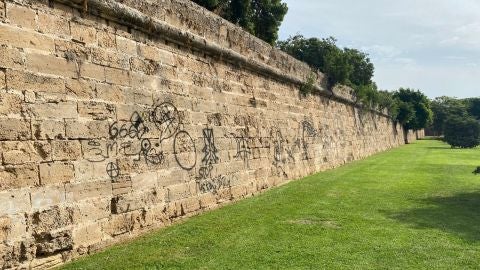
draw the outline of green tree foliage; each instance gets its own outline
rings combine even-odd
[[[465,100],[466,105],[469,114],[479,120],[480,120],[480,98],[469,98]]]
[[[274,44],[278,38],[278,34],[279,28],[288,10],[287,5],[279,0],[191,0],[194,2],[216,13],[222,17],[242,27],[247,31],[271,44]]]
[[[452,148],[458,147],[459,148],[473,148],[480,145],[480,124],[475,118],[471,117],[462,117],[457,115],[453,115],[448,118],[445,122],[445,141],[452,146]]]
[[[386,91],[378,91],[378,105],[379,110],[383,111],[384,109],[388,109],[388,113],[393,119],[397,119],[398,113],[399,115],[399,103],[395,99],[392,92]]]
[[[282,50],[296,58],[307,63],[312,67],[327,75],[328,85],[329,89],[337,84],[348,85],[354,89],[359,101],[366,104],[375,105],[378,100],[377,88],[372,79],[374,71],[374,66],[370,61],[367,54],[355,49],[346,48],[342,49],[336,45],[336,38],[330,37],[325,39],[311,38],[306,38],[301,35],[296,35],[284,41],[278,42],[278,47]]]
[[[438,97],[434,99],[431,103],[431,108],[433,112],[433,120],[430,128],[436,136],[442,135],[444,130],[445,122],[449,117],[453,116],[457,116],[464,117],[468,115],[468,110],[467,106],[464,101],[458,99],[445,96],[441,96],[443,97]]]
[[[422,129],[426,127],[431,123],[432,119],[432,111],[430,107],[430,102],[428,98],[421,92],[417,90],[413,90],[408,88],[401,88],[393,94],[399,105],[399,112],[397,116],[397,120],[403,125],[405,134],[405,142],[408,143],[408,139],[407,134],[408,130],[412,130],[416,131]]]

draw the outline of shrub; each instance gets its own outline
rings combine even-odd
[[[463,148],[473,148],[480,145],[480,125],[477,120],[471,117],[466,117],[452,116],[446,120],[444,130],[445,138],[444,140],[454,148],[456,147]]]

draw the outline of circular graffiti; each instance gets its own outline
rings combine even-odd
[[[174,152],[175,158],[179,166],[185,170],[191,170],[195,167],[196,163],[196,149],[194,141],[190,135],[185,131],[180,131],[175,135],[174,142]]]
[[[160,137],[160,141],[168,139],[175,135],[179,127],[180,122],[179,119],[179,114],[177,108],[173,104],[168,102],[165,102],[157,106],[156,106],[152,112],[152,119],[155,124],[160,131],[161,132]]]
[[[109,175],[111,179],[115,179],[119,176],[120,172],[120,170],[118,164],[115,162],[111,162],[107,164],[106,171],[108,175]]]

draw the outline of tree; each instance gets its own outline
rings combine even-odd
[[[222,17],[242,27],[250,33],[273,45],[277,41],[279,28],[288,10],[287,5],[279,0],[191,0],[194,2],[216,13]]]
[[[300,34],[283,41],[278,42],[278,47],[282,50],[296,58],[308,64],[312,67],[324,73],[327,77],[328,87],[331,88],[338,84],[343,84],[352,87],[355,91],[359,100],[365,102],[364,97],[375,97],[376,87],[373,83],[372,79],[374,70],[374,66],[370,61],[367,54],[355,49],[346,48],[342,49],[336,45],[336,39],[332,37],[322,39],[314,38],[306,38]],[[371,103],[371,100],[365,103]]]
[[[408,139],[408,131],[411,130],[417,131],[426,127],[429,125],[432,119],[432,112],[430,108],[430,103],[428,98],[421,92],[417,90],[416,91],[408,88],[401,88],[394,93],[394,97],[399,103],[399,111],[397,119],[403,126],[404,130],[404,135],[405,143],[409,144]]]
[[[445,130],[444,128],[445,136],[445,141],[453,148],[457,147],[462,148],[473,148],[480,145],[480,124],[475,118],[471,117],[462,117],[454,115],[445,120]]]
[[[470,98],[465,100],[466,106],[469,114],[474,117],[478,120],[480,120],[480,98]]]
[[[459,116],[464,117],[468,115],[467,107],[464,101],[455,98],[443,96],[442,97],[438,97],[434,99],[431,103],[431,107],[433,114],[433,120],[431,126],[430,124],[430,129],[433,131],[434,135],[439,136],[443,134],[444,128],[444,124],[447,118],[454,116]]]

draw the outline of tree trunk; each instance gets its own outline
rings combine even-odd
[[[405,144],[409,144],[408,137],[408,129],[407,129],[404,127],[403,126],[404,140]]]

